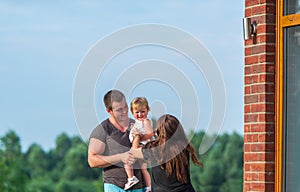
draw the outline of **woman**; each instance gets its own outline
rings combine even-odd
[[[202,167],[203,165],[199,160],[192,145],[189,142],[185,135],[184,130],[181,124],[176,117],[166,114],[159,118],[156,125],[156,129],[157,139],[148,143],[142,148],[130,150],[134,156],[134,157],[150,161],[152,169],[151,174],[151,180],[152,192],[170,191],[175,192],[175,191],[186,192],[193,192],[195,191],[191,183],[190,178],[190,158],[192,159],[193,163],[197,165]]]

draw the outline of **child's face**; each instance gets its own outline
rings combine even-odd
[[[142,120],[146,118],[147,118],[148,112],[147,108],[145,107],[147,106],[141,106],[143,107],[139,107],[138,109],[133,109],[133,114],[135,119]]]

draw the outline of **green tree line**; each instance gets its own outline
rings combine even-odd
[[[88,166],[87,159],[87,145],[78,136],[70,137],[64,133],[57,136],[54,149],[46,151],[38,144],[33,144],[28,148],[26,152],[22,152],[19,137],[12,129],[0,138],[0,192],[53,192],[98,192],[103,191],[102,173],[101,169],[93,169]],[[243,137],[237,133],[219,135],[216,141],[207,153],[199,157],[204,164],[204,168],[202,168],[191,165],[190,169],[192,182],[196,190],[200,192],[238,192],[242,191],[243,177]],[[191,142],[197,151],[205,132],[198,133],[191,133],[192,137]]]

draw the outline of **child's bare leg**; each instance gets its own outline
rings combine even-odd
[[[132,178],[134,175],[133,169],[131,165],[124,164],[125,171],[127,175],[128,178]]]
[[[134,175],[133,167],[130,165],[124,164],[124,167],[128,178],[132,178]],[[132,148],[134,148],[138,143],[139,145],[139,135],[135,135],[133,138],[132,144]]]
[[[149,173],[147,169],[147,163],[145,163],[141,160],[139,160],[139,162],[141,169],[142,173],[146,186],[146,187],[150,187],[151,185],[151,178]],[[132,148],[134,148],[135,149],[140,147],[140,135],[135,135],[132,142]]]
[[[124,190],[126,190],[130,188],[134,185],[138,183],[139,181],[139,179],[134,176],[134,173],[133,166],[126,164],[124,164],[125,171],[127,175],[128,179],[127,177],[127,183],[125,185]]]
[[[150,187],[151,185],[151,178],[149,173],[147,169],[147,163],[144,163],[142,160],[140,163],[142,173],[146,186],[146,187]]]
[[[139,182],[139,178],[138,180],[134,175],[133,167],[128,165],[124,165],[126,173],[128,178],[127,177],[127,182],[124,187],[124,190],[128,190],[130,188],[134,185],[138,183]]]

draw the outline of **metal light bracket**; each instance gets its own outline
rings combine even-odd
[[[256,21],[253,21],[252,24],[250,18],[243,18],[243,32],[244,40],[248,40],[252,37],[250,36],[255,36],[257,32],[257,25]]]

